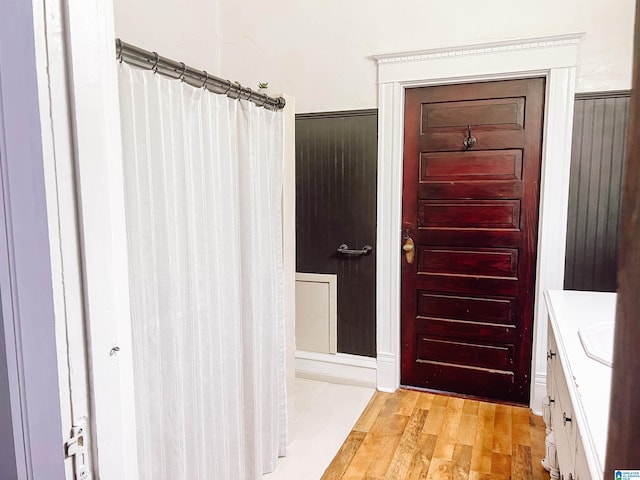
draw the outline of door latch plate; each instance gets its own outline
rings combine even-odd
[[[90,480],[92,478],[89,467],[88,451],[86,439],[86,427],[84,422],[80,422],[80,423],[72,427],[71,436],[65,443],[65,453],[67,458],[73,457],[75,477],[76,480]]]

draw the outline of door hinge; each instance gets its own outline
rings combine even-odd
[[[91,480],[91,475],[89,467],[89,463],[86,432],[86,426],[84,420],[72,427],[71,438],[65,442],[65,453],[67,458],[73,457],[74,461],[74,466],[75,480]]]

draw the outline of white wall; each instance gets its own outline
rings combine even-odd
[[[220,42],[218,38],[218,0],[114,0],[115,29],[116,35],[124,41],[148,50],[157,52],[161,55],[216,75],[220,72]]]
[[[269,2],[244,0],[114,0],[116,35],[128,42],[254,88],[260,82],[269,82],[271,91],[286,92],[296,98],[297,112],[344,110],[377,107],[376,65],[369,57],[374,54],[578,32],[585,32],[580,52],[577,79],[577,92],[630,89],[634,0],[461,0],[445,2],[370,0],[273,0]]]
[[[249,86],[267,80],[272,90],[288,92],[296,98],[298,112],[345,110],[377,107],[376,65],[369,57],[374,54],[578,32],[585,32],[579,57],[577,92],[630,89],[634,0],[464,0],[433,2],[421,0],[392,1],[388,0],[274,0],[267,2],[244,0],[220,0],[220,24],[223,74]]]

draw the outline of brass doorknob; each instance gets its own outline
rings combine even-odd
[[[407,263],[411,264],[414,260],[415,250],[415,246],[414,242],[411,237],[407,236],[405,239],[405,242],[402,248],[404,250]]]

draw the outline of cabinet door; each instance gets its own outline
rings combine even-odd
[[[582,438],[578,442],[574,469],[575,473],[573,476],[574,480],[591,480],[591,476],[587,462],[585,453],[582,442]]]
[[[554,377],[553,373],[555,366],[559,361],[557,357],[557,348],[554,334],[550,322],[548,324],[548,332],[547,355],[547,394],[551,399],[555,399],[552,395],[552,387],[554,383]]]
[[[575,417],[569,394],[565,377],[559,360],[555,365],[554,372],[555,397],[552,410],[552,427],[555,434],[558,459],[560,470],[566,480],[570,479],[569,474],[573,472],[576,452],[576,434]]]

